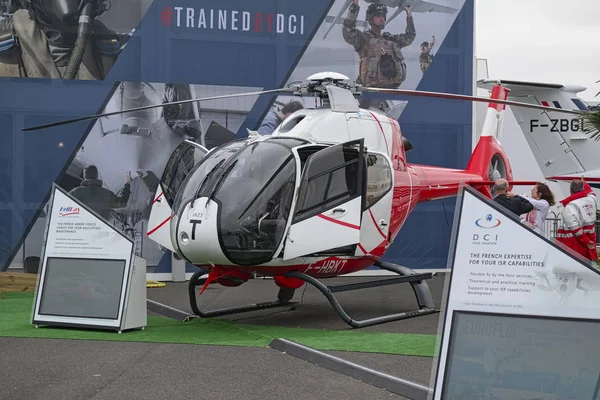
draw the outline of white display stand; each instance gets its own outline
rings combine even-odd
[[[145,260],[134,255],[134,244],[132,240],[107,223],[83,203],[72,196],[54,184],[49,210],[32,322],[35,326],[45,325],[116,330],[120,333],[125,330],[140,328],[144,329],[147,324],[147,312],[146,265]]]
[[[450,273],[446,283],[444,312],[441,316],[440,351],[432,376],[434,392],[431,398],[449,400],[508,398],[513,399],[556,399],[560,398],[600,399],[600,351],[597,338],[600,331],[600,274],[588,260],[538,234],[520,222],[516,216],[470,187],[463,187],[458,199],[449,262]]]

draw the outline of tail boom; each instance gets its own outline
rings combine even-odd
[[[482,177],[468,171],[462,170],[411,164],[410,167],[417,179],[413,178],[413,182],[419,182],[419,197],[418,202],[423,202],[442,199],[456,196],[461,185],[473,182],[483,181]]]
[[[500,144],[499,139],[502,129],[502,124],[506,107],[504,104],[498,103],[493,100],[505,101],[508,96],[510,90],[498,84],[493,88],[487,114],[479,140],[465,170],[426,166],[413,164],[410,166],[419,183],[419,202],[434,200],[456,196],[459,188],[463,184],[469,184],[488,197],[492,197],[490,183],[499,178],[504,178],[510,182],[513,178],[512,170],[507,156]]]

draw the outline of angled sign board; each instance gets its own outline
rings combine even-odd
[[[47,227],[32,321],[36,326],[47,325],[109,329],[121,332],[126,329],[145,327],[147,318],[146,297],[146,269],[144,260],[134,255],[134,245],[131,240],[106,222],[88,206],[54,184],[52,197],[48,207]]]
[[[600,390],[600,351],[597,345],[597,333],[600,328],[600,273],[591,263],[563,246],[553,242],[522,224],[516,216],[470,187],[464,187],[458,199],[454,232],[449,260],[450,273],[446,285],[444,311],[441,315],[440,350],[433,377],[434,399],[549,399],[596,399]]]

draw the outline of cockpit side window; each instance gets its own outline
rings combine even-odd
[[[325,151],[313,155],[307,163],[300,189],[294,222],[298,222],[316,215],[338,205],[343,204],[362,194],[362,179],[358,176],[360,168],[360,155],[358,149],[348,148],[340,148],[334,152]]]
[[[392,187],[391,167],[387,160],[382,155],[374,153],[368,153],[366,156],[367,174],[366,197],[365,206],[367,209],[371,207],[384,197]]]
[[[173,206],[179,189],[190,173],[204,157],[205,153],[198,148],[185,142],[184,142],[176,148],[165,167],[160,183],[165,198],[170,206]]]
[[[304,170],[304,168],[306,164],[307,159],[313,154],[328,147],[329,146],[323,145],[310,145],[312,146],[308,146],[301,148],[297,150],[300,161],[301,169],[301,174]]]

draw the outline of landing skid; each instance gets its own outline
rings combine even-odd
[[[436,313],[435,304],[426,280],[432,278],[432,273],[417,273],[409,268],[386,262],[377,262],[374,266],[396,273],[399,277],[335,286],[326,286],[315,278],[298,271],[287,272],[286,277],[299,279],[313,286],[323,294],[343,321],[355,329],[429,314]],[[410,283],[418,302],[419,309],[417,310],[382,316],[364,320],[354,320],[343,309],[332,293],[391,285],[400,283]],[[208,318],[241,313],[271,308],[289,306],[297,303],[289,301],[294,297],[295,289],[280,288],[277,301],[258,303],[243,306],[203,312],[199,310],[196,299],[196,290],[197,286],[204,283],[206,279],[200,278],[208,272],[202,269],[193,274],[189,282],[188,290],[190,305],[193,312],[199,317]]]
[[[199,279],[204,275],[209,272],[202,269],[194,273],[190,279],[188,286],[188,292],[190,304],[193,313],[202,318],[208,318],[241,313],[272,308],[289,306],[297,303],[289,301],[293,298],[296,289],[280,288],[278,295],[278,300],[269,302],[257,303],[244,306],[223,309],[203,312],[199,310],[196,299],[195,291],[197,286],[204,283],[207,279]]]
[[[386,262],[379,261],[374,265],[378,267],[402,275],[399,277],[343,285],[331,286],[326,286],[318,280],[313,277],[297,271],[292,271],[285,276],[302,280],[310,284],[316,288],[325,296],[341,319],[353,328],[361,328],[383,323],[416,317],[437,312],[434,301],[428,286],[425,280],[432,278],[432,273],[417,273],[409,268]],[[364,320],[354,320],[346,313],[333,294],[334,293],[376,287],[391,285],[401,283],[410,283],[416,296],[419,307],[418,310],[387,315]]]

